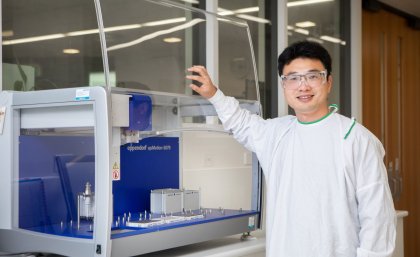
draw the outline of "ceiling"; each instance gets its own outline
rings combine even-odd
[[[413,15],[419,18],[420,18],[420,0],[381,0],[379,1],[390,6],[397,9],[409,14]]]

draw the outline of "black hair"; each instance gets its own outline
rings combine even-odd
[[[280,76],[282,75],[283,69],[285,65],[287,65],[297,58],[306,58],[313,59],[321,61],[327,71],[327,78],[331,73],[331,58],[328,52],[323,46],[318,43],[307,41],[300,41],[295,43],[294,43],[286,48],[284,50],[278,57],[278,71]]]

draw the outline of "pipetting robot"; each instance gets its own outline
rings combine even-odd
[[[2,166],[0,205],[3,210],[0,215],[0,252],[47,252],[70,256],[132,256],[252,231],[260,228],[262,179],[258,163],[254,155],[235,142],[231,135],[219,123],[214,109],[207,101],[193,94],[186,84],[184,68],[199,63],[219,72],[220,82],[224,82],[226,92],[237,94],[243,107],[256,114],[261,114],[254,57],[247,24],[242,21],[220,16],[170,1],[126,1],[122,4],[107,0],[84,1],[71,6],[56,2],[49,8],[33,5],[18,6],[16,2],[2,0],[2,9],[11,16],[4,17],[5,23],[15,30],[15,36],[10,39],[3,37],[2,90],[0,94],[0,162]],[[221,40],[238,40],[235,54],[220,47],[221,57],[217,66],[209,53],[205,59],[202,53],[204,38],[216,36]],[[80,56],[61,56],[57,49],[71,44],[73,48],[81,47]],[[161,40],[170,37],[181,38],[182,44],[167,46]],[[12,16],[26,9],[25,17],[14,21]],[[47,9],[57,11],[52,15],[38,15]],[[56,27],[41,26],[52,18]],[[209,29],[209,25],[218,27],[218,35]],[[37,29],[29,29],[31,22]],[[225,38],[235,34],[235,39]]]

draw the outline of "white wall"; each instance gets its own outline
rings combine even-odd
[[[206,208],[214,208],[237,209],[241,208],[249,210],[251,206],[252,180],[251,165],[251,154],[230,136],[226,134],[219,133],[199,132],[183,132],[183,147],[182,151],[183,159],[183,187],[186,189],[201,189],[201,205]]]

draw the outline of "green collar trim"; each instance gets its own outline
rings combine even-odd
[[[347,139],[347,138],[352,130],[356,123],[356,121],[354,117],[352,119],[352,123],[344,138],[344,140]]]
[[[307,125],[317,123],[325,119],[333,113],[337,112],[339,108],[337,104],[331,104],[330,106],[329,104],[329,109],[333,109],[333,110],[324,116],[317,120],[309,122],[303,122],[298,120],[299,123],[305,125]]]
[[[329,113],[325,115],[319,119],[314,121],[306,122],[300,121],[298,120],[299,123],[305,125],[307,125],[317,123],[325,119],[333,113],[335,112],[329,112]]]

